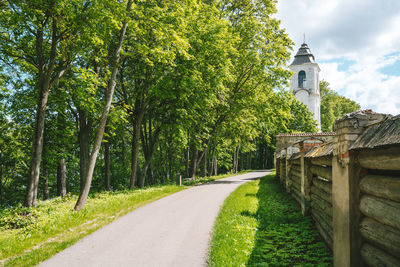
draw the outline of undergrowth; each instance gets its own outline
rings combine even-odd
[[[231,194],[225,201],[214,226],[209,257],[209,266],[216,266],[332,266],[332,258],[330,252],[326,249],[309,217],[303,217],[296,203],[282,188],[274,178],[274,173],[255,181],[244,184]]]

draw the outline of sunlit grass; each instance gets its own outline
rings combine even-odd
[[[309,217],[303,217],[294,201],[282,188],[274,178],[274,173],[258,180],[242,185],[225,200],[214,226],[209,256],[209,266],[329,266],[333,265],[330,253],[325,247]]]
[[[141,206],[186,188],[172,185],[168,185],[128,191],[108,192],[95,194],[89,198],[84,209],[79,212],[72,211],[78,196],[70,196],[63,199],[57,198],[47,201],[40,201],[36,207],[32,208],[25,208],[20,206],[9,209],[0,210],[0,265],[11,266],[30,266],[38,263],[48,258],[76,242],[76,241],[125,214]]]

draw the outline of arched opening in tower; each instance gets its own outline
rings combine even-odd
[[[303,88],[305,87],[306,75],[305,70],[304,72],[303,70],[299,72],[298,77],[298,86],[299,88]]]

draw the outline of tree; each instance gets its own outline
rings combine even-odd
[[[32,146],[32,152],[25,205],[30,206],[36,205],[41,161],[43,148],[45,116],[49,93],[51,89],[68,70],[80,48],[81,29],[89,27],[88,14],[91,1],[77,1],[73,3],[64,0],[52,1],[38,0],[34,1],[18,0],[8,2],[7,6],[0,11],[0,52],[4,61],[8,64],[13,65],[32,77],[34,81],[35,92],[37,96],[34,135]]]
[[[97,129],[93,146],[88,164],[86,167],[84,186],[82,189],[74,209],[77,211],[81,210],[85,204],[89,193],[95,165],[98,153],[99,152],[105,129],[108,115],[110,109],[116,83],[116,79],[120,58],[120,56],[126,32],[128,25],[128,17],[131,10],[132,2],[131,0],[128,0],[126,7],[126,11],[127,15],[123,16],[122,24],[116,43],[111,45],[110,50],[108,66],[108,70],[110,71],[110,76],[107,85],[105,89],[104,102],[105,102],[102,111],[99,121],[99,125]]]
[[[327,132],[332,131],[333,123],[334,125],[335,120],[344,115],[355,111],[360,109],[360,105],[354,101],[345,97],[341,96],[336,92],[329,88],[329,83],[324,80],[320,82],[321,104],[321,128],[323,132]]]

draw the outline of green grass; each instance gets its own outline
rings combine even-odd
[[[293,199],[286,193],[275,179],[273,173],[259,180],[247,183],[241,186],[226,199],[221,209],[214,226],[209,256],[209,266],[304,266],[332,266],[332,258],[330,252],[326,249],[309,217],[303,217]]]
[[[108,192],[94,194],[89,198],[85,207],[79,212],[74,212],[73,208],[78,196],[69,196],[62,199],[58,198],[47,201],[40,201],[36,207],[30,208],[25,208],[20,206],[8,209],[0,209],[0,265],[11,266],[32,266],[48,258],[73,244],[80,239],[114,220],[135,209],[146,204],[186,188],[172,185],[168,185],[128,191]]]
[[[36,207],[30,208],[19,206],[0,210],[0,266],[31,266],[37,264],[70,246],[82,238],[114,220],[139,207],[186,188],[173,185],[167,185],[133,190],[97,193],[90,196],[84,209],[79,212],[74,212],[73,208],[78,196],[68,196],[62,199],[56,198],[46,201],[40,201]],[[236,174],[225,174],[211,177],[201,178],[185,183],[185,185],[194,185],[206,183],[231,176],[245,173],[250,171],[243,171]]]

